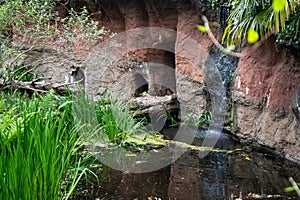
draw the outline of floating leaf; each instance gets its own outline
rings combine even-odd
[[[273,0],[272,2],[272,6],[275,11],[283,11],[284,9],[286,4],[286,0]]]
[[[129,157],[135,157],[137,155],[135,154],[127,154],[124,156]]]
[[[201,25],[197,25],[197,29],[202,32],[206,32],[207,31],[205,26]]]
[[[258,38],[259,40],[259,36],[258,32],[252,29],[249,29],[248,32],[248,38],[247,39],[248,43],[252,43],[250,44],[257,42]]]

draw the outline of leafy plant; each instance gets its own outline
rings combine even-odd
[[[59,106],[51,106],[47,108],[40,104],[41,100],[36,97],[23,99],[15,98],[7,99],[5,94],[1,93],[1,117],[6,116],[8,120],[0,120],[0,126],[6,126],[0,130],[0,173],[2,177],[0,180],[0,199],[14,200],[17,199],[28,199],[32,200],[37,199],[68,199],[71,195],[78,181],[83,175],[89,171],[84,165],[86,158],[79,155],[79,151],[82,146],[78,132],[81,128],[69,120],[72,103],[71,98],[65,98],[64,103]],[[8,103],[7,109],[2,106]],[[7,125],[9,120],[10,126]]]
[[[286,23],[286,28],[277,34],[276,42],[282,45],[288,46],[289,47],[293,47],[299,49],[300,49],[300,32],[299,28],[300,22],[300,6],[296,7],[296,13],[294,14],[290,17],[289,18]]]
[[[4,136],[9,140],[13,140],[13,139],[15,136],[17,131],[17,127],[16,125],[19,120],[20,122],[20,119],[16,112],[17,106],[12,102],[14,102],[14,98],[9,97],[7,94],[2,94],[0,97],[0,130],[2,131],[2,135],[6,135]]]
[[[98,22],[91,19],[89,15],[86,7],[83,7],[81,12],[79,13],[75,12],[72,7],[69,12],[69,16],[63,19],[62,19],[65,37],[71,41],[75,39],[82,39],[86,38],[90,41],[96,41],[98,36],[105,33],[105,31],[103,27],[99,31],[98,26]]]
[[[211,0],[211,5],[213,10],[219,10],[219,6],[227,2],[225,1],[227,0]]]
[[[111,95],[106,95],[101,98],[95,103],[94,100],[87,98],[83,92],[79,92],[81,93],[74,95],[74,102],[73,106],[75,121],[79,124],[85,126],[83,132],[94,133],[90,139],[91,140],[97,140],[97,142],[112,142],[119,145],[123,142],[130,136],[143,132],[143,119],[136,119],[136,112],[131,111],[131,105],[129,102],[125,102],[121,100],[114,100]]]
[[[194,115],[190,115],[185,118],[183,122],[183,124],[186,124],[198,127],[208,127],[210,123],[212,120],[212,113],[209,111],[205,111],[198,117],[197,117]]]
[[[99,26],[98,22],[91,19],[86,7],[82,8],[81,12],[77,13],[72,9],[69,10],[69,14],[65,19],[60,19],[58,13],[52,11],[57,2],[53,0],[22,0],[8,1],[1,5],[0,6],[0,78],[4,80],[5,85],[15,79],[25,81],[32,80],[36,75],[30,70],[30,66],[25,66],[21,64],[26,55],[27,52],[34,48],[42,48],[46,47],[55,48],[59,51],[67,51],[71,52],[88,50],[95,45],[97,41],[102,40],[106,35],[110,35],[109,32]]]
[[[177,119],[176,120],[176,116],[175,118],[172,113],[168,112],[167,112],[166,117],[167,119],[170,123],[170,127],[177,126],[179,125],[179,123]]]
[[[212,113],[209,111],[204,111],[197,120],[196,122],[196,126],[204,126],[208,127],[212,119]]]
[[[295,13],[296,7],[299,6],[299,1],[289,0],[266,0],[262,1],[258,0],[229,0],[228,2],[233,4],[234,7],[229,17],[228,21],[228,25],[224,32],[223,38],[223,42],[226,40],[227,45],[229,46],[233,44],[241,44],[242,40],[248,37],[248,40],[253,43],[258,39],[268,35],[271,33],[278,32],[285,30],[286,26],[286,20]],[[298,31],[298,26],[294,26],[294,33]]]
[[[120,100],[114,100],[110,97],[108,101],[103,98],[97,103],[96,108],[96,114],[100,128],[102,134],[106,134],[110,141],[119,144],[126,140],[128,136],[136,134],[142,131],[143,120],[139,121],[135,118],[136,112],[131,112],[130,103],[124,102]]]
[[[3,39],[12,34],[12,27],[14,23],[14,18],[13,20],[14,15],[17,13],[18,8],[20,8],[21,4],[21,0],[12,1],[8,1],[6,0],[6,2],[0,6],[0,33],[1,39]]]
[[[16,64],[13,74],[13,79],[17,80],[26,81],[31,81],[35,79],[36,77],[37,79],[37,74],[36,74],[32,72],[31,71],[31,66],[17,65]]]

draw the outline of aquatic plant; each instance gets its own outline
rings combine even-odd
[[[195,125],[199,127],[200,126],[204,126],[208,127],[210,123],[212,120],[212,113],[209,111],[204,111],[196,121],[196,124]]]
[[[0,104],[0,113],[1,117],[0,126],[0,173],[2,178],[0,180],[0,199],[14,200],[17,199],[28,199],[32,200],[45,199],[68,199],[71,195],[78,181],[88,170],[83,165],[87,158],[78,155],[82,145],[78,136],[78,132],[81,128],[75,124],[70,119],[72,102],[69,97],[62,99],[60,106],[48,104],[47,108],[42,99],[37,97],[25,98],[14,97],[7,94],[1,93]],[[7,104],[7,109],[2,105]]]
[[[185,125],[190,125],[198,127],[205,128],[209,127],[210,124],[212,120],[212,113],[209,111],[203,111],[199,117],[196,116],[192,114],[188,116],[183,120],[182,124]]]
[[[96,105],[96,114],[100,128],[100,132],[106,134],[110,141],[119,144],[126,140],[130,136],[137,134],[143,131],[142,127],[145,119],[137,119],[136,116],[137,112],[131,111],[131,106],[129,102],[125,102],[121,100],[113,100],[111,96],[106,101],[103,97]]]

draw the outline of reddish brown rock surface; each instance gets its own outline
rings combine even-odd
[[[199,57],[199,53],[194,48],[186,49],[184,45],[183,45],[186,39],[194,39],[199,45],[205,49],[212,45],[206,34],[197,30],[196,25],[203,23],[201,17],[203,14],[207,16],[209,20],[216,21],[216,13],[211,11],[211,5],[210,1],[205,1],[199,2],[192,0],[177,1],[167,0],[163,1],[159,0],[143,1],[137,0],[133,0],[126,2],[115,0],[104,0],[97,4],[85,4],[91,13],[95,13],[97,7],[100,9],[101,15],[100,23],[111,30],[119,33],[137,28],[148,27],[159,27],[173,30],[185,35],[188,38],[181,38],[172,44],[175,55],[176,69],[178,73],[189,76],[191,79],[203,82],[202,73],[198,71],[199,69],[184,58],[176,53],[188,52],[189,57]],[[174,66],[174,55],[155,49],[139,49],[129,53],[129,56],[143,60],[151,60],[160,61],[167,64],[172,63]],[[84,5],[83,0],[79,1],[71,1],[72,7],[79,9]],[[129,39],[126,41],[130,47],[133,48],[134,42]],[[215,33],[218,30],[214,29]],[[194,55],[190,55],[192,52]]]
[[[259,100],[267,100],[267,96],[269,96],[268,108],[290,111],[291,109],[292,98],[298,85],[300,84],[300,57],[285,49],[279,47],[274,44],[274,40],[271,39],[266,41],[263,45],[256,49],[252,47],[246,47],[243,51],[239,64],[237,72],[237,77],[235,84],[236,90],[245,93],[248,89],[248,95]],[[238,79],[240,79],[240,87],[238,87]]]
[[[295,161],[300,162],[300,141],[299,136],[300,134],[299,123],[292,109],[292,99],[300,82],[300,59],[296,52],[292,52],[274,45],[274,40],[268,39],[263,45],[256,49],[249,47],[244,48],[238,67],[233,94],[236,102],[236,125],[239,129],[238,135],[242,138],[246,139],[254,139],[260,143],[274,148],[278,151],[282,153],[287,157]],[[296,110],[300,109],[296,106]]]
[[[127,36],[126,43],[128,52],[123,52],[123,58],[136,59],[140,61],[148,61],[160,63],[175,69],[173,76],[176,76],[172,80],[176,78],[176,86],[171,88],[172,92],[176,92],[181,104],[187,108],[186,113],[193,112],[199,115],[203,112],[206,102],[205,98],[201,91],[204,89],[204,65],[208,52],[207,48],[213,44],[209,39],[206,34],[197,30],[196,26],[203,23],[201,17],[205,14],[210,21],[217,21],[216,13],[211,11],[211,5],[210,1],[202,1],[200,2],[192,0],[177,1],[167,0],[163,1],[159,0],[144,1],[134,0],[124,2],[116,0],[105,0],[98,3],[100,4],[103,19],[102,24],[111,29],[119,34],[124,31],[130,31],[137,28],[154,27],[159,27],[175,31],[175,38],[173,34],[156,33],[158,32],[149,30],[149,31],[131,38],[129,33]],[[163,84],[168,75],[164,74],[164,70],[152,70],[152,79]],[[165,95],[167,90],[158,84],[152,84],[149,90],[150,95]],[[149,39],[148,37],[159,38],[153,45],[153,48],[138,48],[142,43]],[[132,87],[124,90],[132,91]],[[121,85],[127,85],[122,82]]]

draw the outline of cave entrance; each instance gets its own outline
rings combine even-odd
[[[138,73],[134,75],[135,85],[137,89],[135,91],[134,95],[135,97],[144,96],[147,94],[148,94],[149,89],[149,85],[148,83],[142,74]]]
[[[160,49],[158,53],[156,48],[155,51],[155,56],[151,50],[152,49],[147,49],[147,53],[143,60],[141,67],[140,65],[141,70],[141,74],[138,74],[134,77],[137,88],[135,92],[135,96],[141,96],[141,94],[148,94],[151,96],[162,96],[171,95],[176,93],[176,89],[175,66],[175,54],[171,52],[161,50]]]

